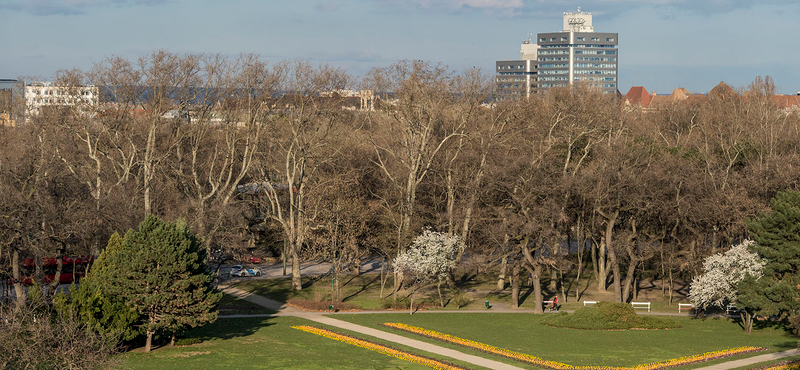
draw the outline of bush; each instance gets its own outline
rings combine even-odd
[[[457,307],[455,308],[460,308],[464,307],[468,305],[473,301],[463,293],[458,293],[452,298],[451,303],[455,305]]]
[[[179,338],[175,340],[175,345],[178,346],[186,346],[201,343],[202,341],[198,338]]]
[[[301,309],[311,311],[329,311],[329,306],[333,304],[333,311],[337,312],[342,311],[357,311],[363,309],[359,306],[354,304],[335,301],[336,302],[326,301],[322,301],[299,299],[289,299],[287,302],[288,305]]]
[[[111,357],[117,350],[117,338],[103,335],[95,331],[91,327],[80,322],[76,314],[70,311],[60,311],[44,304],[34,295],[22,306],[17,308],[10,305],[0,305],[0,361],[0,369],[105,369],[113,367],[115,360]]]
[[[674,321],[667,318],[652,316],[639,316],[630,304],[624,303],[600,302],[596,305],[577,309],[573,314],[561,313],[547,316],[541,321],[543,325],[588,330],[617,330],[640,329],[669,329],[681,327]]]
[[[381,308],[389,310],[408,310],[410,306],[410,299],[403,297],[398,297],[396,300],[390,297],[385,298],[381,299]]]

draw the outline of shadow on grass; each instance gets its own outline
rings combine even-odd
[[[207,341],[217,339],[222,339],[222,340],[248,336],[253,334],[262,328],[275,325],[274,318],[266,317],[258,318],[223,319],[219,319],[213,323],[190,330],[182,336],[185,338],[194,338],[203,341]]]
[[[361,293],[365,291],[375,283],[380,280],[380,276],[376,275],[375,277],[368,281],[362,284],[361,285],[358,290],[348,295],[340,301],[345,302]],[[354,276],[342,286],[346,286],[356,278]]]

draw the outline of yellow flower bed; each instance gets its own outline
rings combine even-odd
[[[498,355],[542,367],[559,370],[653,370],[707,361],[729,356],[766,350],[766,348],[758,347],[741,347],[718,351],[708,352],[698,355],[689,356],[658,362],[639,365],[632,367],[594,366],[575,366],[548,360],[525,354],[454,336],[400,323],[384,323],[383,325],[389,327],[447,342],[478,350],[484,352]]]
[[[338,333],[313,326],[300,325],[298,326],[292,326],[292,328],[304,331],[367,349],[395,357],[402,360],[408,361],[439,370],[465,370],[464,368],[452,365],[432,359],[421,356],[415,355],[392,348]]]

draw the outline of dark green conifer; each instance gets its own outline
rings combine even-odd
[[[157,333],[168,334],[174,340],[175,334],[188,328],[214,321],[217,315],[215,305],[221,297],[221,293],[214,293],[211,285],[212,277],[206,272],[205,251],[183,221],[167,223],[150,214],[139,226],[139,230],[129,230],[123,241],[121,252],[110,255],[109,272],[116,285],[112,288],[115,295],[123,297],[126,303],[142,315],[141,329],[147,336],[146,351],[150,350],[153,336]]]
[[[770,202],[771,212],[760,214],[758,218],[746,220],[750,236],[756,243],[751,247],[752,251],[758,253],[768,261],[763,270],[765,274],[760,280],[746,279],[739,285],[739,305],[763,315],[777,315],[784,319],[798,316],[800,292],[800,240],[800,192],[787,191],[778,193]]]

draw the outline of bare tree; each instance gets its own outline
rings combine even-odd
[[[287,66],[286,83],[280,87],[286,94],[276,101],[280,109],[278,114],[271,115],[266,123],[271,135],[264,138],[257,167],[258,178],[262,179],[257,185],[261,194],[261,212],[270,219],[279,223],[284,232],[292,265],[292,288],[298,290],[302,289],[300,274],[300,252],[305,244],[309,220],[315,216],[309,213],[306,197],[316,178],[318,169],[337,155],[338,149],[335,144],[346,128],[340,123],[348,113],[342,110],[336,91],[345,88],[349,81],[345,72],[326,65],[315,67],[308,63],[297,61]]]

